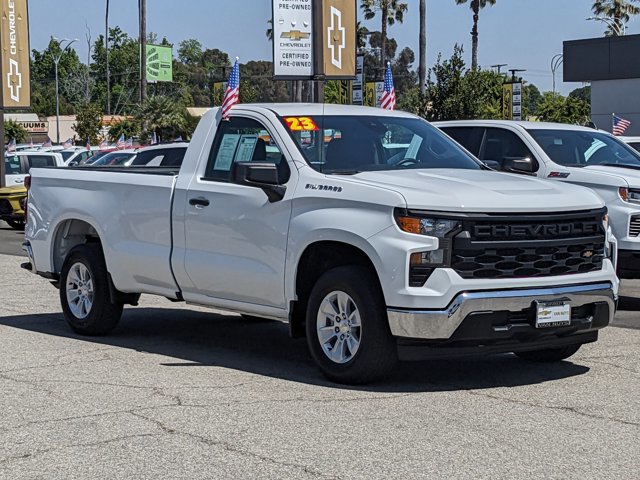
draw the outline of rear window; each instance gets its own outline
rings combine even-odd
[[[29,168],[50,167],[56,166],[56,163],[54,157],[49,155],[27,155],[28,160]]]
[[[186,147],[174,147],[174,148],[143,150],[137,153],[136,158],[132,161],[132,166],[181,166],[183,160],[187,149]]]
[[[14,175],[25,174],[26,172],[22,170],[22,166],[21,161],[19,156],[13,155],[14,156],[5,157],[5,167],[6,175]]]

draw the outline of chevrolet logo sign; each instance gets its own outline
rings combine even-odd
[[[582,255],[583,258],[591,258],[594,254],[594,252],[590,250],[586,250],[588,251],[584,251]]]
[[[288,32],[284,32],[281,34],[281,38],[285,38],[289,39],[293,41],[298,41],[302,39],[309,39],[311,34],[307,32],[303,32],[299,30],[293,30]]]

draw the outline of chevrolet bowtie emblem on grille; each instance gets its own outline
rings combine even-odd
[[[281,38],[285,38],[289,39],[293,41],[298,41],[302,39],[309,39],[311,34],[307,32],[303,32],[299,30],[293,30],[288,32],[284,32],[281,34]]]
[[[584,251],[582,255],[583,258],[591,258],[594,254],[594,252],[590,250],[586,250],[588,251]]]

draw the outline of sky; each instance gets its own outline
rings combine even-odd
[[[527,69],[522,75],[525,80],[536,85],[543,91],[552,90],[551,60],[554,55],[562,52],[562,41],[602,36],[606,26],[601,22],[585,20],[591,15],[592,0],[497,0],[496,5],[481,11],[479,26],[479,63],[483,68],[496,64],[508,64],[508,68]],[[188,38],[197,38],[205,48],[217,48],[244,62],[251,60],[272,60],[271,45],[266,39],[267,20],[271,18],[271,0],[147,0],[147,30],[167,39],[177,47],[179,42]],[[29,0],[31,47],[40,50],[46,47],[51,36],[80,40],[75,46],[82,60],[87,58],[87,26],[94,41],[104,30],[106,0]],[[464,45],[466,63],[471,64],[471,43],[472,13],[467,5],[456,5],[455,0],[427,0],[427,62],[430,67],[441,51],[444,59],[450,56],[456,43]],[[390,27],[389,36],[397,40],[400,49],[409,46],[417,53],[419,29],[418,6],[420,0],[408,0],[409,10],[403,23]],[[110,0],[110,27],[117,25],[131,36],[138,36],[137,0]],[[557,89],[565,94],[582,84],[562,83],[562,73],[560,69],[556,75]],[[627,34],[640,34],[640,18],[631,20],[627,27]],[[379,29],[378,20],[365,22],[370,30]]]

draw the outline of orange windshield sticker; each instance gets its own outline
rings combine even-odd
[[[320,130],[312,118],[308,117],[287,117],[284,119],[288,126],[291,131],[315,131]]]

